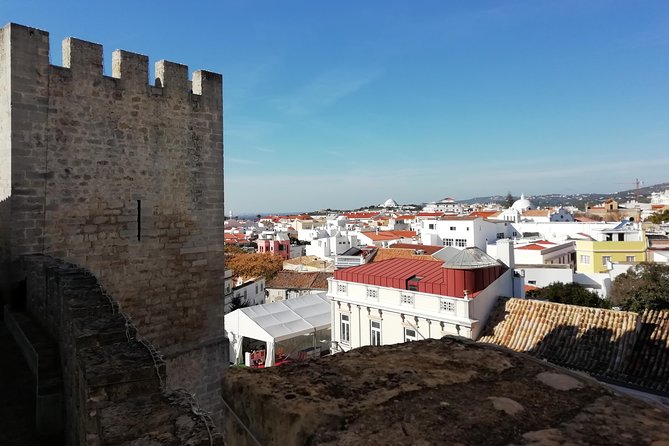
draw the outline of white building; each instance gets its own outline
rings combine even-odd
[[[310,245],[306,245],[305,250],[307,256],[316,256],[323,259],[332,259],[337,255],[342,254],[351,248],[361,246],[361,243],[358,238],[360,234],[356,231],[341,231],[335,228],[326,230],[319,230],[317,238],[311,240]]]
[[[224,312],[228,313],[231,308],[232,299],[239,298],[241,305],[250,306],[259,305],[265,303],[265,279],[261,277],[256,279],[241,283],[236,286],[232,287],[231,292],[224,297]]]
[[[663,192],[655,192],[651,193],[651,204],[662,205],[669,205],[669,189],[667,189]]]
[[[427,245],[452,246],[458,248],[475,247],[485,251],[487,245],[501,239],[514,237],[518,235],[509,222],[487,220],[477,216],[463,216],[459,217],[453,216],[439,219],[422,221],[422,227],[420,231],[420,243]]]
[[[393,259],[335,271],[334,277],[329,281],[328,296],[331,300],[333,348],[344,351],[366,345],[382,345],[431,338],[439,338],[448,334],[458,335],[474,339],[478,337],[498,296],[513,296],[513,270],[475,247],[463,250],[444,264],[432,261],[408,259]],[[513,265],[513,253],[508,241],[501,241],[507,248],[505,257],[507,264]]]
[[[451,197],[447,197],[435,202],[431,202],[426,205],[423,209],[424,212],[438,212],[458,215],[463,213],[465,209],[465,205],[458,203]]]

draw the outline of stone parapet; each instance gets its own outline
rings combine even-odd
[[[220,435],[215,431],[210,417],[196,405],[190,394],[166,390],[167,374],[165,361],[152,345],[138,334],[136,328],[90,272],[69,263],[41,255],[22,256],[15,269],[25,278],[25,310],[58,342],[63,380],[65,415],[65,437],[69,445],[91,445],[118,444],[132,440],[155,441],[170,445],[187,444],[198,445],[223,444]]]

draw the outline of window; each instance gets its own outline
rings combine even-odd
[[[428,229],[433,230],[435,229],[435,224],[428,224]]]
[[[340,321],[341,319],[341,326],[340,341],[343,343],[350,344],[350,316],[345,314],[341,314]]]
[[[611,256],[603,256],[602,259],[602,265],[607,265],[607,263],[611,262]]]
[[[504,239],[504,233],[502,232],[496,234],[496,238],[499,240],[500,239]]]
[[[626,262],[635,262],[635,256],[626,256]]]
[[[455,239],[455,246],[460,247],[466,247],[466,239]]]
[[[444,245],[447,246],[453,246],[454,242],[454,239],[445,239],[444,241]]]
[[[440,304],[441,311],[450,312],[452,313],[455,312],[455,302],[452,301],[447,299],[441,299]]]
[[[537,281],[536,283],[536,280],[530,280],[529,279],[528,284],[532,285],[536,285]]]
[[[401,296],[400,301],[402,305],[406,305],[413,306],[414,304],[414,296],[410,294],[404,293],[402,293]]]
[[[404,328],[404,342],[409,342],[416,341],[417,339],[417,335],[415,330],[410,328]]]
[[[580,255],[580,263],[585,264],[590,264],[590,256],[588,255]]]
[[[456,227],[455,226],[451,226],[450,229],[451,231],[455,231],[456,229]]]
[[[370,321],[370,345],[375,346],[381,345],[381,321]]]
[[[377,289],[369,288],[367,290],[367,298],[375,300],[378,300],[378,291]]]
[[[347,288],[346,284],[338,284],[337,287],[337,292],[340,293],[346,294],[347,292]]]

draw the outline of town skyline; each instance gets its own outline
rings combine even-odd
[[[151,65],[162,58],[188,64],[190,70],[203,69],[223,73],[225,96],[225,207],[237,214],[284,209],[351,208],[392,197],[401,204],[437,200],[447,194],[459,198],[500,194],[535,194],[617,191],[638,177],[646,184],[663,183],[669,163],[669,86],[666,81],[669,70],[669,4],[657,1],[638,5],[604,2],[485,2],[459,5],[425,2],[413,6],[402,2],[339,3],[331,5],[297,2],[290,4],[224,2],[186,14],[168,3],[162,8],[120,1],[114,9],[81,2],[67,3],[56,9],[49,2],[10,2],[0,6],[6,20],[50,30],[52,64],[60,65],[60,39],[69,36],[104,43],[105,74],[110,74],[111,51],[120,48],[149,55]]]

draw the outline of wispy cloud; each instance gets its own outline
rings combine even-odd
[[[256,147],[256,150],[262,153],[275,153],[276,151],[274,149],[265,147]]]
[[[226,164],[227,163],[243,165],[256,165],[260,164],[260,160],[251,159],[247,159],[232,157],[227,157],[226,155],[225,160]]]
[[[331,106],[340,100],[357,92],[380,76],[381,72],[377,70],[360,72],[341,69],[336,69],[323,73],[315,78],[289,96],[278,98],[273,101],[276,108],[287,115],[302,117]]]

